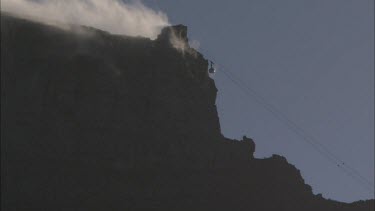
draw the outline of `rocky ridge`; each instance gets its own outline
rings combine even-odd
[[[219,120],[215,103],[217,90],[214,82],[207,74],[208,61],[198,52],[188,46],[187,27],[181,25],[164,28],[156,41],[140,37],[119,36],[91,28],[69,31],[1,14],[1,103],[2,183],[2,210],[230,210],[328,210],[368,211],[374,209],[374,200],[356,202],[348,204],[325,199],[312,193],[311,187],[305,183],[299,171],[284,158],[276,155],[266,159],[255,159],[253,155],[255,148],[254,141],[246,137],[241,140],[229,140],[221,134]],[[177,40],[180,48],[176,48],[171,39]]]

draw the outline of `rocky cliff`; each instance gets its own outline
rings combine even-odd
[[[2,210],[195,210],[306,210],[331,210],[366,211],[374,209],[374,201],[361,201],[349,204],[332,201],[313,194],[310,186],[305,183],[299,171],[284,158],[276,155],[267,159],[255,159],[252,154],[255,149],[254,141],[246,137],[242,140],[231,140],[222,136],[215,103],[217,90],[214,82],[207,74],[208,62],[201,54],[188,46],[187,28],[181,25],[164,29],[156,40],[137,37],[116,36],[92,28],[82,27],[65,30],[1,14],[1,88]],[[176,46],[171,39],[177,39],[180,45]]]

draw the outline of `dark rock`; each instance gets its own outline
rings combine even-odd
[[[215,102],[217,90],[214,82],[207,74],[208,63],[201,54],[183,54],[169,45],[170,32],[174,31],[178,38],[187,42],[187,30],[185,26],[166,27],[157,40],[111,35],[107,33],[88,28],[90,36],[2,15],[1,20],[1,90],[2,210],[219,210],[296,210],[365,211],[374,209],[374,201],[362,201],[350,204],[335,202],[313,195],[311,187],[306,185],[299,171],[280,156],[264,159],[254,159],[255,146],[254,141],[246,137],[241,141],[226,139],[221,133]]]
[[[188,44],[187,30],[187,26],[183,25],[177,25],[173,26],[170,26],[163,28],[160,34],[157,38],[157,41],[162,42],[167,45],[170,44],[170,40],[175,38],[187,44]]]

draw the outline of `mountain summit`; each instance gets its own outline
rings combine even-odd
[[[222,135],[215,102],[217,91],[214,81],[207,74],[208,62],[200,53],[188,47],[187,27],[181,25],[164,28],[158,38],[154,41],[147,38],[120,36],[89,28],[82,30],[64,30],[2,14],[1,19],[1,91],[2,210],[25,210],[29,211],[52,210],[230,210],[298,211],[366,211],[374,209],[374,201],[361,201],[348,204],[325,199],[319,195],[314,195],[310,186],[305,183],[299,171],[284,158],[276,155],[266,159],[254,159],[255,143],[251,138],[245,137],[241,140],[230,140]],[[184,43],[184,53],[173,45],[172,39]]]

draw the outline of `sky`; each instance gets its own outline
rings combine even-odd
[[[369,181],[374,183],[374,14],[374,1],[370,0],[238,0],[234,1],[214,0],[166,0],[162,1],[152,0],[144,0],[144,4],[155,9],[165,12],[172,24],[183,24],[188,26],[190,40],[194,40],[194,44],[206,58],[214,61],[217,66],[217,72],[213,77],[219,90],[217,103],[222,132],[227,137],[239,139],[245,134],[256,141],[256,158],[262,158],[277,154],[282,155],[300,170],[306,183],[312,186],[314,193],[321,193],[324,197],[340,201],[351,202],[356,200],[374,198],[373,190],[365,189],[366,184],[355,179],[313,148],[302,138],[250,96],[245,94],[225,76],[221,70],[233,73],[281,112],[336,156],[345,162],[345,166],[353,168]]]

